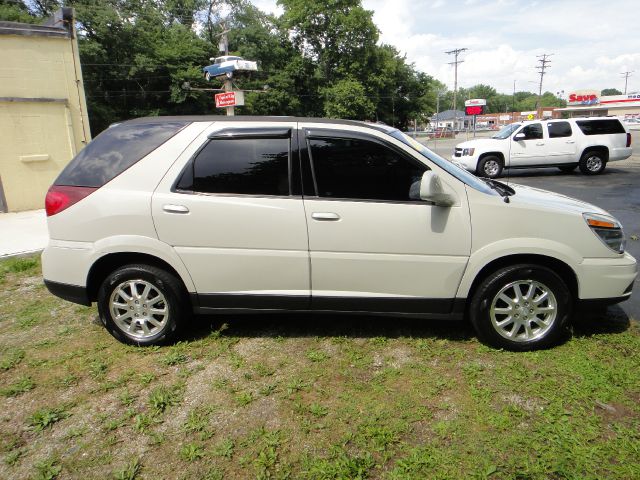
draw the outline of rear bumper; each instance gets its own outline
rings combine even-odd
[[[86,287],[61,283],[48,280],[45,279],[44,282],[49,292],[58,297],[71,302],[87,306],[90,306],[91,304]]]

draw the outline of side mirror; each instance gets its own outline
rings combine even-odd
[[[521,133],[517,133],[513,138],[514,141],[519,141],[524,140],[526,139],[526,135],[524,133],[520,132]]]
[[[456,205],[458,199],[456,194],[450,187],[443,183],[438,175],[432,171],[426,171],[423,175],[420,184],[420,199],[431,202],[436,205],[447,207]]]

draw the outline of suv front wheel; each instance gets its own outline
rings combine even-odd
[[[551,270],[545,267],[529,264],[521,264],[500,269],[482,281],[472,298],[469,309],[469,316],[480,340],[494,347],[517,351],[534,350],[551,346],[558,342],[566,331],[572,303],[572,296],[565,282]]]
[[[493,178],[497,178],[501,175],[503,168],[503,164],[502,160],[498,157],[494,155],[489,155],[484,157],[479,161],[477,169],[477,175],[481,177]]]
[[[97,301],[100,319],[108,331],[120,342],[141,346],[169,343],[175,339],[188,313],[187,302],[180,280],[165,270],[149,265],[138,264],[123,266],[108,275],[99,288]]]

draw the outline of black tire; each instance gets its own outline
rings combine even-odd
[[[172,274],[160,268],[144,264],[134,264],[121,267],[108,275],[99,288],[97,301],[99,316],[104,326],[115,338],[124,343],[140,346],[160,345],[173,342],[190,317],[190,307],[186,290],[181,281]],[[142,303],[142,298],[148,298],[149,305]],[[127,316],[130,317],[129,328],[125,328],[127,324]],[[145,297],[146,285],[150,289]],[[136,288],[136,295],[132,294],[132,288]],[[127,301],[124,296],[130,296],[131,300]],[[116,318],[118,311],[121,315]],[[157,314],[152,311],[164,313]]]
[[[499,157],[493,155],[489,155],[484,157],[479,161],[477,169],[477,175],[480,177],[492,178],[496,178],[500,176],[504,167],[503,162]]]
[[[558,275],[548,268],[531,264],[519,264],[500,269],[482,281],[476,290],[469,305],[469,317],[479,339],[488,345],[513,351],[524,351],[542,349],[555,345],[566,335],[573,304],[572,294],[566,284]],[[509,304],[501,298],[517,298],[516,285],[521,293],[523,287],[527,289],[514,304]],[[540,297],[545,290],[548,296]],[[506,309],[513,313],[505,313]],[[508,338],[511,332],[513,338]]]
[[[595,150],[597,151],[592,150],[584,152],[579,162],[579,167],[582,173],[588,175],[594,175],[601,174],[604,170],[606,166],[607,160],[607,156],[601,151]]]
[[[561,172],[565,173],[569,173],[575,170],[578,166],[579,165],[575,164],[573,165],[569,165],[559,166],[558,168]]]
[[[206,81],[210,81],[211,80],[211,76],[210,72],[205,72],[205,77]]]

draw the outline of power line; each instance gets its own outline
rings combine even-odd
[[[634,71],[624,71],[626,72],[622,72],[621,75],[624,76],[625,80],[625,84],[624,93],[626,96],[627,92],[628,79]]]
[[[535,68],[539,70],[540,77],[539,86],[539,90],[537,103],[538,119],[542,116],[540,112],[541,108],[541,102],[543,79],[547,68],[550,63],[549,57],[553,56],[555,54],[545,54],[547,53],[537,56],[538,60],[538,64]]]

